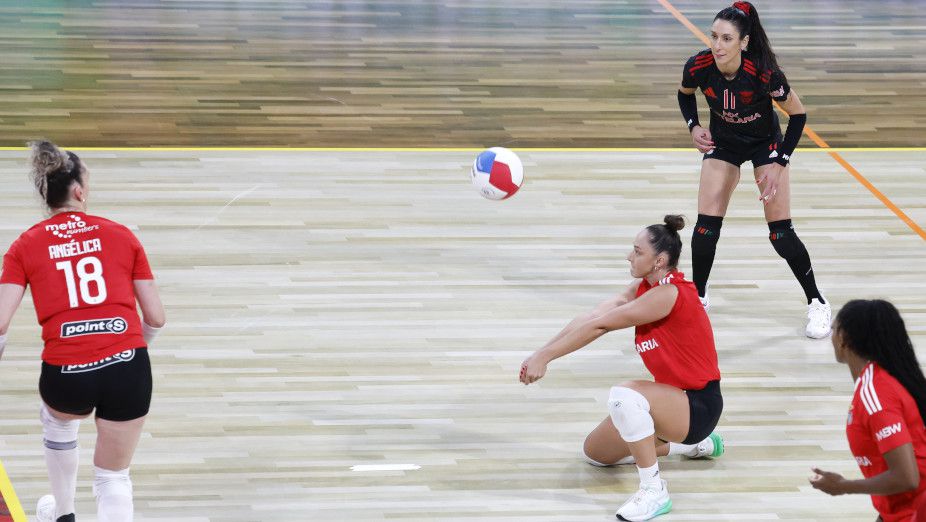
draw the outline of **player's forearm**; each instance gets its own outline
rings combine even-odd
[[[595,317],[593,311],[576,317],[569,323],[557,334],[545,344],[542,350],[549,347],[577,328],[580,325]]]
[[[548,362],[573,352],[589,344],[608,331],[606,328],[597,325],[596,318],[592,318],[575,327],[558,339],[549,343],[538,352]]]
[[[684,93],[680,90],[677,96],[680,110],[684,120],[686,121],[689,131],[695,126],[699,126],[699,124],[696,98],[694,94],[688,94]]]
[[[918,487],[918,480],[894,470],[890,470],[870,478],[854,480],[845,480],[843,487],[845,493],[854,494],[885,495],[891,495],[914,490]]]

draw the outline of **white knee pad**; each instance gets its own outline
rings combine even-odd
[[[95,474],[93,492],[97,499],[98,511],[98,518],[100,522],[120,522],[131,521],[133,516],[133,502],[132,498],[133,490],[128,468],[121,470],[108,470],[95,466]]]
[[[40,417],[43,427],[44,444],[47,448],[57,450],[67,450],[76,448],[80,420],[61,420],[56,418],[48,411],[47,407],[43,404],[40,411]]]
[[[611,388],[608,403],[609,410],[612,421],[623,439],[628,442],[635,442],[655,434],[654,423],[650,412],[650,406],[646,398],[637,391],[624,387],[615,386]]]

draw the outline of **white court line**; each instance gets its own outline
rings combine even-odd
[[[420,469],[420,466],[413,464],[381,464],[377,465],[355,465],[350,467],[351,471],[358,471],[362,472],[369,471],[401,471],[416,470]]]

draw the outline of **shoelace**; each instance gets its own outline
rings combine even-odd
[[[653,487],[642,486],[634,495],[631,500],[634,504],[642,504],[644,501],[646,496],[646,492],[653,492],[655,493],[660,491]]]

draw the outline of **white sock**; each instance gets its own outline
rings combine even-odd
[[[56,518],[65,515],[75,513],[75,501],[74,501],[79,460],[79,449],[75,447],[71,449],[52,449],[45,447],[45,457],[52,494],[55,498],[56,506]]]
[[[679,443],[669,442],[668,455],[679,455],[692,456],[697,454],[697,448],[698,444],[683,444]]]
[[[648,485],[658,485],[661,489],[661,478],[659,474],[659,469],[658,462],[657,462],[649,467],[644,468],[637,466],[640,479],[641,488]]]
[[[122,470],[108,470],[95,466],[94,492],[97,499],[97,510],[99,522],[120,522],[133,521],[133,508],[132,485],[129,475],[129,467]]]

